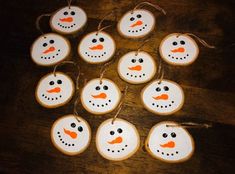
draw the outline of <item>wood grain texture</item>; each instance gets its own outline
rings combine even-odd
[[[2,19],[2,41],[1,68],[0,68],[2,83],[0,87],[1,94],[0,98],[2,111],[0,125],[1,145],[0,158],[0,173],[105,173],[116,174],[143,173],[174,174],[199,174],[203,173],[212,174],[221,174],[232,173],[234,169],[235,157],[234,147],[235,143],[235,85],[234,74],[235,35],[234,30],[235,22],[234,1],[230,0],[221,1],[217,0],[173,0],[149,1],[160,4],[167,12],[167,16],[164,16],[150,7],[145,7],[154,13],[157,19],[156,28],[149,42],[142,49],[151,53],[158,61],[157,56],[153,54],[154,48],[158,46],[162,38],[173,32],[191,32],[201,37],[210,43],[216,45],[216,49],[212,50],[204,47],[199,44],[200,50],[199,58],[192,65],[185,67],[176,67],[164,64],[165,72],[165,78],[178,82],[184,89],[186,100],[182,110],[171,116],[157,116],[144,109],[140,100],[140,91],[146,85],[130,85],[123,108],[119,116],[136,125],[141,137],[141,148],[151,127],[161,121],[169,120],[182,122],[187,121],[199,123],[210,123],[214,126],[209,129],[189,129],[196,143],[195,153],[189,161],[178,164],[168,164],[152,158],[143,147],[130,159],[120,162],[113,162],[106,160],[99,155],[95,146],[95,133],[101,122],[113,116],[115,112],[101,116],[95,116],[85,111],[79,103],[78,110],[79,114],[89,122],[93,133],[91,144],[85,152],[80,155],[72,157],[64,155],[54,148],[50,140],[50,129],[54,121],[61,116],[72,113],[75,98],[65,106],[55,109],[47,109],[40,106],[36,101],[34,97],[35,88],[39,79],[47,73],[52,71],[52,68],[39,67],[31,61],[29,53],[30,44],[40,35],[35,26],[35,18],[41,14],[51,12],[65,5],[65,1],[48,1],[44,0],[36,1],[25,0],[21,1],[4,1],[1,6],[0,15]],[[117,71],[117,62],[119,57],[129,51],[135,50],[144,40],[131,40],[122,38],[116,31],[116,23],[124,12],[133,8],[134,4],[141,1],[102,0],[98,1],[88,0],[86,1],[74,1],[73,4],[78,4],[87,12],[89,19],[86,30],[78,36],[69,39],[72,45],[73,55],[73,60],[79,63],[83,72],[82,81],[98,77],[101,66],[86,64],[77,54],[77,46],[83,35],[95,30],[102,16],[113,9],[118,9],[117,18],[110,16],[103,25],[114,25],[106,31],[112,35],[117,43],[118,55],[115,63],[111,65],[105,74],[106,78],[113,79],[121,89],[125,88],[126,83],[119,78]],[[75,79],[76,75],[75,69],[71,66],[59,68]],[[41,21],[43,30],[50,31],[47,17]]]

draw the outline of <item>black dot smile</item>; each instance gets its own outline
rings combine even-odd
[[[142,28],[134,30],[128,30],[129,33],[137,33],[143,31],[147,28],[148,25],[146,23]]]
[[[105,108],[107,105],[108,107],[111,102],[111,100],[107,100],[107,102],[101,104],[97,104],[93,102],[90,100],[89,101],[89,102],[92,107],[101,108]]]
[[[75,144],[73,143],[69,144],[71,143],[65,142],[65,141],[61,136],[61,134],[58,130],[57,135],[60,141],[63,145],[71,147],[69,146],[75,146]]]
[[[57,97],[50,97],[44,94],[40,95],[47,100],[49,101],[52,100],[50,101],[59,100],[57,99],[62,98],[62,95],[58,95]]]
[[[125,145],[125,146],[117,150],[113,150],[109,148],[106,150],[109,152],[113,152],[111,153],[118,152],[119,153],[124,151],[126,147],[127,149],[128,145]]]
[[[138,75],[134,75],[130,73],[126,73],[126,75],[132,78],[142,78],[146,76],[146,74],[144,73]]]
[[[173,101],[172,100],[169,104],[165,105],[160,105],[157,103],[152,103],[152,106],[154,106],[158,108],[169,108],[173,106],[175,102]]]
[[[75,23],[71,25],[67,26],[65,26],[58,22],[57,25],[64,29],[68,29],[73,28],[76,24]]]
[[[98,55],[92,55],[87,52],[84,53],[89,57],[94,58],[101,58],[103,57],[108,53],[104,52],[102,54]]]
[[[189,58],[189,54],[184,55],[186,56],[181,57],[177,57],[170,54],[169,53],[168,57],[175,60],[182,60],[187,58],[188,56]]]
[[[61,50],[59,48],[58,51],[54,54],[50,56],[41,56],[41,59],[45,59],[45,60],[49,59],[48,60],[56,58],[61,54],[59,54]]]
[[[172,156],[180,154],[179,153],[178,151],[172,152],[173,153],[168,153],[161,151],[157,149],[157,153],[165,156]]]

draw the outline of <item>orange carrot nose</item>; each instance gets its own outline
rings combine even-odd
[[[162,146],[160,143],[160,146],[164,148],[174,148],[175,146],[175,142],[171,141],[167,142],[166,144],[162,144]]]
[[[143,24],[143,22],[139,20],[138,21],[130,26],[131,27],[133,27],[138,26]]]
[[[132,67],[128,67],[129,70],[137,71],[141,71],[142,70],[142,66],[140,65],[139,65]]]
[[[122,143],[123,140],[122,137],[118,136],[120,137],[118,137],[113,140],[107,143],[111,144],[115,144]]]
[[[73,18],[71,17],[66,17],[68,18],[64,18],[58,19],[62,22],[73,22]]]
[[[168,95],[166,94],[162,94],[162,95],[154,97],[152,97],[156,100],[167,100],[168,99]]]
[[[55,51],[55,47],[51,46],[53,47],[50,47],[42,53],[46,54],[47,54],[47,53]]]
[[[47,90],[48,93],[58,93],[62,90],[58,87],[56,87],[50,90]]]
[[[75,139],[77,137],[77,133],[67,130],[64,128],[64,133],[70,136],[71,138]]]
[[[89,49],[94,50],[102,50],[103,49],[103,45],[100,44],[92,47],[89,47]]]
[[[104,99],[108,96],[104,93],[101,93],[97,95],[92,95],[93,98],[97,99],[101,98],[99,99]]]
[[[178,48],[170,51],[174,53],[180,52],[181,53],[185,52],[185,49],[183,47],[180,47]]]

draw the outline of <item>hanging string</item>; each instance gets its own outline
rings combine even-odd
[[[120,112],[123,106],[124,100],[127,93],[128,87],[129,86],[126,86],[123,93],[122,98],[118,106],[118,109],[116,113],[113,118],[111,123],[113,124]]]
[[[141,50],[142,47],[148,42],[149,42],[150,38],[149,38],[145,40],[144,41],[138,48],[136,52],[135,56],[137,56]]]
[[[116,58],[117,56],[118,58],[119,52],[117,52],[116,56],[113,57],[112,60],[106,63],[101,67],[100,74],[100,84],[102,84],[102,81],[104,74],[108,67],[109,66],[115,62]]]
[[[182,122],[184,123],[175,124],[177,125],[173,124],[167,124],[166,127],[176,127],[191,128],[209,128],[213,126],[211,124],[207,124],[203,123],[204,124],[199,123],[189,122]]]
[[[191,33],[183,33],[181,34],[181,33],[177,36],[179,37],[181,35],[185,35],[191,36],[195,38],[204,46],[208,48],[214,49],[216,47],[207,43],[207,42],[196,35]]]
[[[147,5],[151,6],[160,11],[165,15],[166,15],[166,11],[162,8],[159,6],[155,4],[153,4],[149,2],[145,1],[146,2],[142,2],[136,5],[133,9],[131,13],[132,15],[133,13],[137,8],[141,8],[146,5]]]
[[[106,29],[107,28],[111,27],[113,25],[109,25],[104,27],[102,27],[103,20],[104,21],[108,16],[113,15],[116,10],[115,9],[110,12],[104,15],[104,16],[99,23],[97,28],[97,32],[96,35],[98,35],[98,33]]]
[[[73,64],[74,66],[78,65],[74,62],[72,61],[63,61],[63,62],[56,64],[53,70],[53,73],[56,78],[56,71],[58,67],[63,65],[66,64]],[[78,68],[78,72],[80,72],[80,70],[79,66],[77,66]]]
[[[44,35],[44,33],[41,28],[40,25],[40,20],[44,17],[49,17],[52,15],[50,14],[43,14],[39,16],[38,16],[36,20],[36,23],[35,24],[38,31],[43,35]],[[44,38],[46,38],[45,35]]]
[[[69,10],[71,7],[72,0],[67,0]]]

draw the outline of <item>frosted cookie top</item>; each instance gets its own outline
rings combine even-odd
[[[149,34],[154,29],[155,25],[155,18],[153,14],[149,11],[144,9],[135,9],[137,10],[129,11],[125,14],[122,17],[118,23],[118,32],[123,36],[129,38],[140,38],[145,36]]]
[[[53,33],[50,33],[42,35],[36,39],[32,45],[31,50],[31,57],[34,62],[39,65],[44,66],[51,66],[56,64],[62,61],[68,57],[70,53],[71,50],[69,41],[63,37],[57,34]]]
[[[50,73],[41,78],[37,85],[35,95],[36,95],[36,99],[38,102],[40,104],[45,107],[49,108],[53,108],[61,106],[69,102],[73,95],[74,91],[74,86],[73,82],[71,78],[65,74],[60,72],[56,72],[56,76],[55,77],[53,73]]]
[[[111,160],[117,161],[124,160],[130,157],[139,149],[140,143],[140,138],[137,130],[134,125],[125,120],[117,118],[112,124],[113,119],[109,119],[103,122],[99,127],[97,131],[96,138],[96,146],[99,153],[105,158]]]
[[[59,33],[64,34],[72,34],[80,30],[84,27],[87,22],[87,16],[84,10],[77,6],[70,6],[70,8],[67,6],[60,9],[53,14],[50,19],[50,25],[52,29]]]

